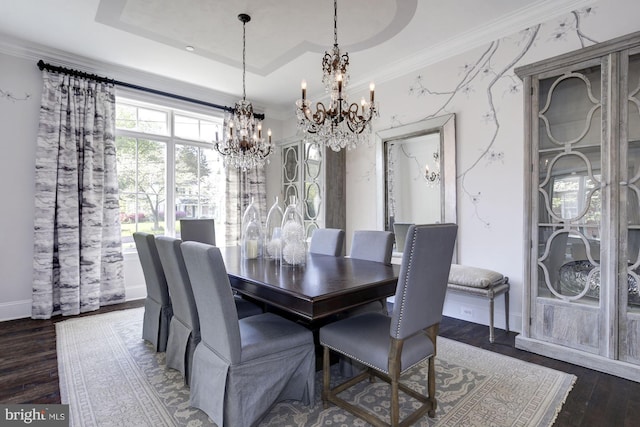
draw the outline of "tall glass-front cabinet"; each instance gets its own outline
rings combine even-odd
[[[640,32],[631,35],[516,69],[524,83],[525,97],[525,213],[525,282],[523,312],[523,333],[516,338],[516,347],[640,382]]]
[[[346,155],[345,150],[338,152],[329,150],[317,143],[297,139],[281,145],[282,173],[282,193],[284,197],[284,206],[289,205],[292,195],[299,205],[300,211],[303,217],[306,235],[308,239],[316,228],[333,228],[346,229],[346,192],[345,167]]]

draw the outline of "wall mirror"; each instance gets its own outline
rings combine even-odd
[[[396,252],[402,251],[406,230],[410,224],[457,222],[456,207],[456,161],[455,114],[449,114],[379,131],[376,136],[378,190],[378,211],[379,225],[383,229],[396,232]]]

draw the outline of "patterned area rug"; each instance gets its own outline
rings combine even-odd
[[[189,393],[179,372],[165,367],[165,353],[157,353],[141,339],[143,307],[63,321],[56,324],[60,385],[62,402],[70,404],[71,426],[210,426],[214,425],[204,413],[189,406]],[[438,408],[435,419],[424,418],[416,425],[425,426],[551,426],[575,380],[575,376],[518,360],[439,337],[436,363]],[[366,426],[363,421],[334,406],[324,409],[320,399],[322,377],[320,371],[316,378],[316,402],[308,407],[296,402],[286,402],[275,405],[262,421],[261,426]],[[379,380],[374,383],[365,382],[341,395],[384,416],[389,414],[389,387]],[[407,372],[403,380],[422,393],[425,389],[426,363]],[[414,401],[404,396],[401,400],[401,419],[413,408]],[[332,381],[341,381],[336,365],[332,367]]]

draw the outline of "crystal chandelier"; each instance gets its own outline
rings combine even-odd
[[[334,43],[332,51],[326,51],[322,61],[323,73],[323,82],[326,92],[330,94],[328,107],[321,102],[316,102],[316,111],[312,113],[311,106],[312,102],[306,98],[306,82],[302,81],[302,98],[296,102],[296,113],[298,121],[298,129],[308,133],[307,139],[325,145],[335,151],[339,151],[343,148],[351,149],[361,142],[367,141],[371,132],[371,120],[379,116],[377,104],[374,100],[374,84],[370,84],[370,98],[368,102],[363,97],[360,106],[356,103],[349,104],[345,92],[349,79],[348,71],[349,59],[348,53],[341,53],[337,42],[337,0],[334,0]]]
[[[271,142],[271,129],[267,133],[267,139],[263,138],[261,121],[254,117],[252,104],[246,100],[246,33],[245,26],[252,18],[246,14],[241,14],[237,17],[243,24],[243,99],[235,103],[235,108],[225,115],[223,127],[223,141],[216,141],[215,148],[223,156],[225,165],[240,168],[244,171],[250,168],[263,166],[267,158],[273,150],[273,146]]]

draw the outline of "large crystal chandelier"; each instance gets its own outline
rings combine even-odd
[[[322,61],[323,73],[323,81],[326,91],[331,96],[327,107],[321,102],[316,102],[316,111],[312,113],[311,106],[312,102],[306,98],[306,82],[302,81],[302,98],[296,102],[298,123],[298,128],[308,134],[306,139],[326,145],[335,151],[339,151],[343,148],[351,149],[361,142],[367,141],[371,131],[371,120],[379,116],[377,104],[374,100],[374,84],[370,84],[370,98],[368,103],[363,97],[359,106],[356,102],[349,104],[345,93],[349,80],[348,70],[349,60],[348,53],[341,53],[337,42],[337,0],[334,0],[334,43],[332,51],[326,51]]]
[[[250,168],[263,166],[267,158],[273,150],[273,146],[271,142],[271,129],[267,133],[267,140],[263,137],[261,121],[254,117],[252,104],[246,100],[246,33],[245,26],[252,18],[246,14],[241,14],[237,17],[243,24],[243,99],[235,103],[235,108],[225,115],[223,127],[223,141],[216,141],[215,147],[218,152],[223,155],[225,165],[240,168],[244,171]]]

